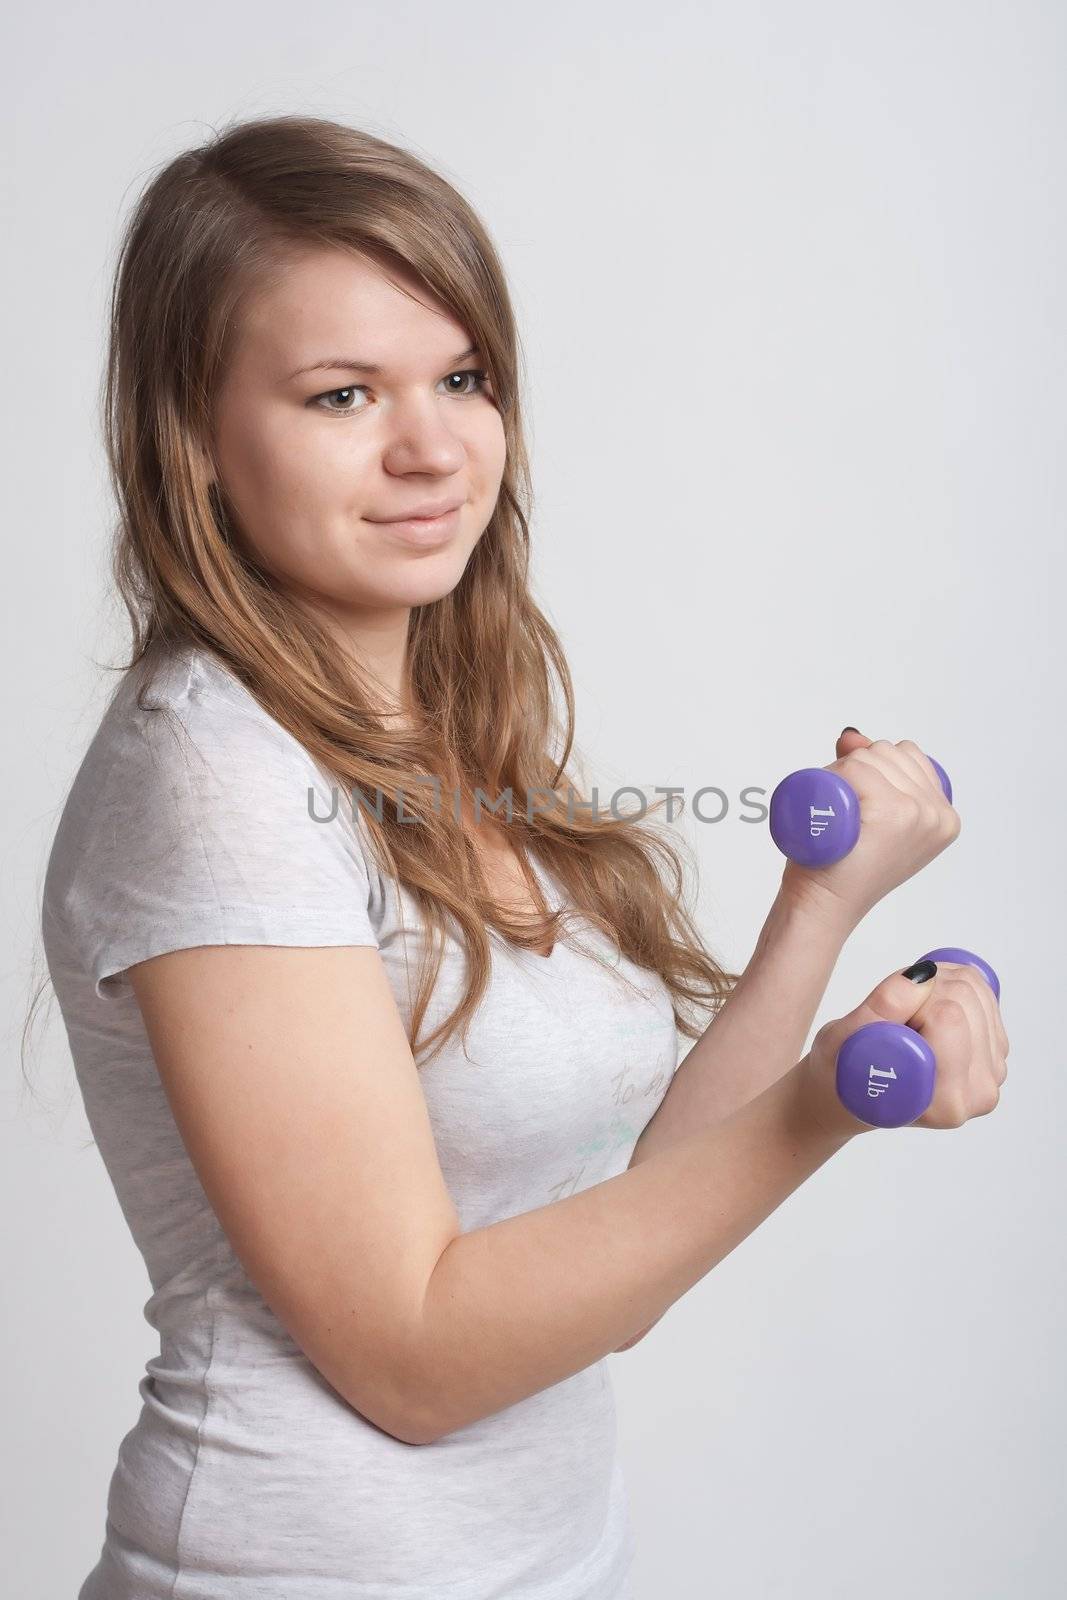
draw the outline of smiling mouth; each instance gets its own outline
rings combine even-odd
[[[374,524],[384,528],[392,535],[411,545],[435,545],[449,539],[457,523],[463,503],[437,516],[400,519],[378,522]]]
[[[396,518],[386,519],[367,519],[391,525],[401,523],[415,523],[440,521],[443,517],[460,508],[464,502],[462,500],[451,504],[445,504],[433,507],[426,504],[418,510]]]

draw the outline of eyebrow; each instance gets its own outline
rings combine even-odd
[[[379,376],[383,369],[380,365],[364,362],[356,358],[334,356],[322,359],[298,368],[289,375],[289,381],[305,373],[321,370],[353,370]],[[471,357],[480,356],[479,346],[474,345],[452,358],[453,366]]]

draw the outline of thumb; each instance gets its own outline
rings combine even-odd
[[[888,976],[875,987],[865,1001],[840,1022],[843,1033],[850,1034],[862,1026],[877,1021],[886,1021],[904,1025],[914,1025],[936,988],[937,963],[926,959]]]
[[[877,985],[863,1003],[847,1015],[824,1025],[816,1035],[810,1052],[801,1064],[804,1069],[801,1080],[810,1112],[822,1127],[831,1131],[845,1129],[850,1135],[858,1131],[868,1131],[869,1125],[853,1115],[841,1102],[836,1089],[835,1072],[838,1053],[848,1038],[870,1023],[887,1022],[915,1027],[937,986],[935,981],[937,966],[933,961],[925,960],[890,975]]]
[[[856,728],[847,725],[842,731],[837,738],[835,750],[835,758],[840,759],[856,750],[869,747],[874,742],[867,738]]]

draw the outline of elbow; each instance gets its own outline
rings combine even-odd
[[[377,1429],[401,1443],[414,1445],[434,1443],[442,1431],[431,1407],[424,1402],[422,1385],[412,1381],[407,1371],[402,1375],[395,1370],[379,1374],[376,1382],[369,1382],[366,1365],[362,1365],[358,1376],[346,1371],[342,1385],[334,1381],[333,1385],[352,1410]],[[329,1382],[329,1374],[319,1367]]]
[[[410,1430],[406,1430],[401,1442],[414,1446],[435,1444],[441,1436],[436,1430],[428,1428],[415,1428]]]
[[[405,1387],[405,1399],[399,1427],[392,1431],[406,1443],[423,1445],[435,1443],[476,1418],[463,1416],[456,1407],[446,1408],[442,1403],[442,1388],[438,1382],[411,1383]]]
[[[379,1386],[375,1395],[375,1408],[370,1420],[401,1443],[419,1445],[435,1443],[447,1430],[443,1424],[435,1397],[437,1387],[421,1369],[420,1364],[410,1358],[400,1368],[394,1367],[385,1383]],[[355,1409],[362,1409],[357,1399]]]
[[[410,1403],[400,1404],[395,1402],[387,1406],[379,1402],[369,1406],[365,1396],[358,1400],[346,1397],[353,1411],[382,1432],[403,1444],[417,1445],[434,1443],[441,1435],[433,1420],[419,1407]]]
[[[437,1384],[413,1383],[407,1386],[402,1431],[405,1442],[413,1444],[432,1444],[462,1425],[462,1419],[457,1417],[447,1418],[440,1403],[440,1390]]]
[[[390,1430],[401,1442],[412,1445],[424,1445],[436,1443],[444,1431],[438,1426],[436,1419],[426,1408],[413,1404],[409,1404],[398,1428]]]
[[[402,1334],[393,1338],[391,1344],[394,1357],[391,1374],[391,1388],[398,1425],[388,1430],[408,1444],[431,1444],[480,1418],[463,1389],[462,1372],[443,1355],[447,1345],[432,1313],[435,1304],[432,1272],[421,1296],[419,1314],[407,1322]],[[437,1256],[438,1265],[443,1254],[442,1249]]]

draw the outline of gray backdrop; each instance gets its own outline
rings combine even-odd
[[[200,4],[164,13],[110,0],[89,8],[24,10],[4,66],[14,225],[5,261],[7,621],[2,650],[8,773],[3,886],[11,956],[3,975],[6,1042],[0,1169],[5,1217],[3,1552],[12,1594],[71,1596],[99,1552],[108,1480],[155,1337],[140,1313],[150,1288],[85,1123],[56,1006],[36,1030],[30,1060],[45,1108],[20,1093],[19,1030],[41,963],[36,914],[47,849],[63,797],[113,681],[92,662],[120,659],[124,614],[107,593],[108,502],[95,410],[107,291],[120,221],[149,170],[229,116],[303,110],[346,119],[415,148],[461,186],[491,227],[511,279],[529,363],[536,591],[563,637],[576,676],[580,744],[609,782],[723,787],[732,809],[719,824],[678,823],[700,860],[702,929],[725,961],[746,962],[783,865],[764,828],[740,822],[739,791],[832,759],[840,727],[919,742],[950,770],[964,827],[958,843],[867,917],[838,966],[817,1022],[850,1010],[890,971],[942,942],[976,948],[999,970],[1012,1053],[1000,1109],[958,1131],[905,1130],[858,1141],[826,1166],[676,1306],[639,1348],[612,1359],[644,1600],[954,1597],[1054,1596],[1065,1587],[1061,1023],[1065,413],[1064,10],[1030,3],[588,4]]]

